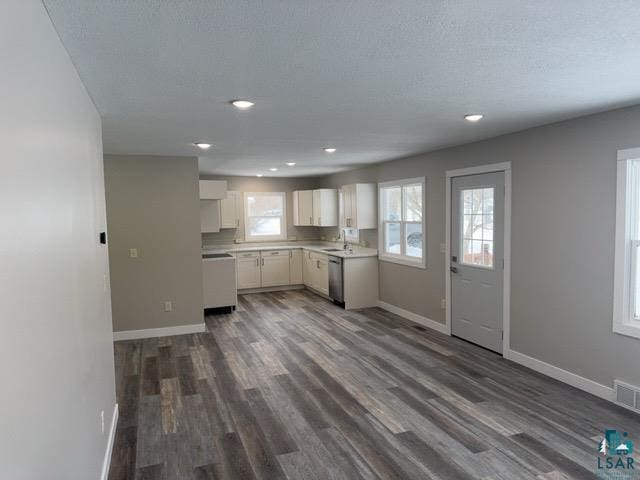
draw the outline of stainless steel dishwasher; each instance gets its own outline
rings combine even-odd
[[[335,302],[343,305],[344,303],[343,267],[343,259],[335,256],[329,256],[329,297]]]

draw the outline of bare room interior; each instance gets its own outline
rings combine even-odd
[[[640,244],[640,3],[626,0],[433,0],[278,0],[3,0],[0,4],[0,219],[0,311],[2,328],[0,478],[10,480],[315,480],[333,479],[536,480],[640,480]]]

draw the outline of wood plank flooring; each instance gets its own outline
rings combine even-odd
[[[560,383],[462,341],[418,326],[378,308],[347,312],[304,290],[240,296],[238,309],[232,314],[206,317],[207,333],[115,343],[117,393],[120,413],[109,480],[148,479],[311,479],[596,479],[597,442],[607,427],[623,430],[640,443],[640,416]]]

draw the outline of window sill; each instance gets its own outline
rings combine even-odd
[[[379,254],[378,258],[381,261],[398,264],[411,267],[422,269],[426,269],[426,264],[424,260],[418,260],[414,261],[401,257],[396,257],[383,254]]]
[[[640,321],[638,325],[629,323],[621,324],[614,324],[613,328],[613,332],[619,334],[636,338],[640,338]]]

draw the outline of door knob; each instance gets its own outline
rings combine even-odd
[[[451,266],[450,269],[451,272],[454,273],[458,273],[458,268],[454,266]]]

